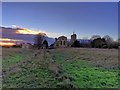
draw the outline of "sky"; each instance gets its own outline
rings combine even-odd
[[[60,37],[58,36],[64,35],[70,38],[70,36],[73,32],[77,34],[77,38],[79,39],[84,38],[89,38],[93,35],[99,35],[102,37],[106,35],[108,35],[112,37],[116,40],[118,36],[118,3],[116,2],[65,2],[40,2],[15,2],[3,2],[2,5],[2,26],[16,26],[29,29],[37,32],[40,31],[44,32],[50,37]]]

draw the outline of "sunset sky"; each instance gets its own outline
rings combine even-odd
[[[82,38],[86,37],[89,38],[93,35],[99,35],[103,37],[104,35],[108,35],[112,37],[116,40],[118,36],[118,3],[116,2],[102,2],[104,3],[96,2],[97,3],[92,2],[88,3],[84,2],[75,2],[77,3],[69,2],[58,3],[50,2],[45,2],[47,3],[41,2],[17,2],[16,3],[10,2],[3,2],[2,5],[2,26],[5,27],[13,27],[18,26],[16,27],[26,28],[33,31],[34,32],[30,32],[31,34],[37,32],[42,32],[46,33],[49,37],[58,37],[62,35],[64,35],[70,38],[70,35],[74,32],[77,34],[79,39]]]

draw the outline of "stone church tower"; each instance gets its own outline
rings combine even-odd
[[[73,34],[71,36],[71,42],[70,40],[71,45],[77,40],[77,36],[78,35],[74,34],[74,31]]]

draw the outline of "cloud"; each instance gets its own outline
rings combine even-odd
[[[20,28],[3,27],[0,27],[0,34],[2,34],[2,37],[0,39],[0,45],[11,45],[9,46],[16,44],[16,43],[20,43],[27,42],[25,43],[29,42],[27,43],[33,43],[33,41],[34,35],[32,34],[28,34],[16,33],[18,29],[19,30],[23,30],[25,29],[18,27]]]
[[[46,35],[47,36],[53,38],[55,38],[61,35],[58,33],[48,32],[45,30],[37,29],[33,28],[30,30],[37,32],[45,33]]]
[[[22,40],[13,39],[5,38],[0,38],[0,41],[10,41],[14,42],[19,41],[24,41]]]
[[[12,28],[21,28],[17,25],[12,25]]]
[[[43,33],[47,33],[45,34],[49,37],[55,38],[61,35],[57,33],[45,32]]]
[[[52,39],[59,36],[59,34],[55,33],[47,32],[44,30],[40,30],[36,29],[32,30],[34,29],[22,28],[20,27],[15,25],[11,25],[14,27],[0,27],[0,34],[2,34],[2,37],[0,39],[0,45],[13,45],[19,42],[20,43],[24,43],[22,42],[28,43],[32,43],[33,45],[34,41],[34,38],[36,34],[40,33],[46,36],[49,41],[48,41],[50,44],[54,42],[54,39]]]
[[[16,34],[31,34],[35,35],[39,33],[44,34],[46,33],[44,33],[39,31],[35,31],[27,29],[23,28],[25,29],[20,29],[15,31]]]

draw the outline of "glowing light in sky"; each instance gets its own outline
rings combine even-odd
[[[16,32],[14,33],[21,34],[34,34],[34,35],[39,33],[43,33],[44,32],[36,31],[35,31],[27,29],[23,28],[25,29],[16,30]]]

